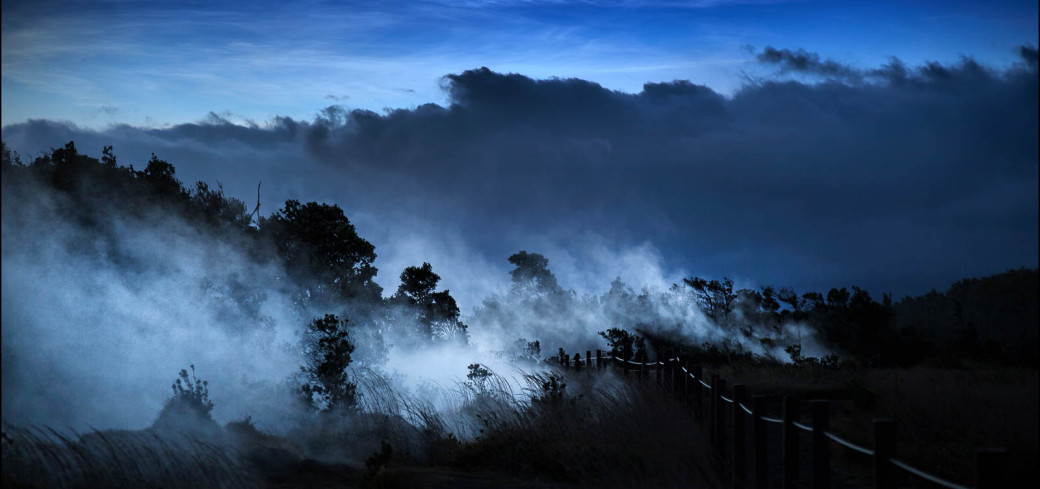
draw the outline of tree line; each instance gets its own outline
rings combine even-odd
[[[338,205],[287,200],[282,208],[265,217],[250,211],[242,200],[227,196],[219,184],[215,189],[201,181],[187,188],[176,178],[175,166],[153,155],[141,170],[119,164],[111,146],[104,147],[100,160],[81,153],[72,142],[26,162],[3,143],[0,164],[5,198],[4,219],[18,219],[20,214],[40,198],[36,191],[41,186],[63,196],[47,204],[57,206],[56,213],[102,240],[117,240],[119,231],[105,218],[114,215],[148,221],[156,214],[179,218],[228,242],[258,264],[277,263],[285,272],[285,282],[279,285],[293,297],[298,311],[328,311],[315,317],[306,327],[300,395],[321,411],[356,404],[356,394],[343,369],[351,363],[356,340],[351,323],[379,322],[390,327],[410,328],[409,334],[416,344],[445,342],[468,343],[468,333],[457,303],[448,290],[437,290],[440,279],[428,262],[408,267],[400,275],[401,282],[396,292],[384,300],[382,288],[374,280],[377,273],[375,246],[358,235],[355,228]],[[253,315],[261,322],[258,303],[264,299],[252,284],[229,284],[230,295],[242,312]],[[118,263],[132,260],[108,249],[108,260]],[[57,223],[34,223],[45,227]]]
[[[967,360],[1037,365],[1037,269],[1013,270],[990,277],[958,281],[945,291],[895,301],[885,293],[879,303],[863,288],[833,288],[824,293],[810,291],[799,293],[788,287],[736,288],[732,280],[691,277],[665,291],[635,291],[617,278],[601,296],[582,296],[561,287],[541,254],[521,251],[509,256],[511,287],[504,295],[488,297],[474,312],[471,321],[479,325],[543,323],[538,334],[558,336],[516,340],[524,355],[538,357],[541,345],[564,339],[569,323],[599,321],[603,339],[614,354],[629,358],[675,346],[686,347],[713,361],[751,354],[747,345],[785,349],[792,362],[834,362],[838,359],[876,366],[909,365],[925,361],[960,362]],[[437,290],[440,278],[428,262],[403,269],[397,290],[387,298],[376,281],[375,247],[359,235],[341,208],[334,204],[288,200],[279,210],[264,217],[241,201],[201,181],[188,188],[177,179],[174,166],[152,154],[142,170],[119,164],[111,146],[104,147],[100,159],[80,153],[73,142],[27,162],[2,145],[2,177],[5,196],[5,219],[10,218],[7,202],[32,200],[31,185],[42,185],[64,195],[60,214],[99,235],[117,232],[105,227],[105,212],[145,219],[152,211],[176,216],[226,239],[257,263],[277,263],[286,272],[285,286],[301,311],[320,311],[305,328],[306,359],[298,393],[319,411],[355,405],[357,393],[345,373],[359,340],[350,324],[375,323],[405,329],[413,344],[468,343],[469,329],[450,290]],[[680,333],[692,307],[725,333],[718,339],[691,346]],[[802,355],[802,331],[811,332],[838,356],[816,360]],[[240,283],[232,295],[242,309],[258,315],[258,297]]]

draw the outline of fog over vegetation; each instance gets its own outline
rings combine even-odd
[[[972,60],[910,67],[895,59],[875,69],[859,69],[801,50],[766,48],[753,54],[773,75],[747,81],[731,97],[683,80],[646,84],[640,93],[621,93],[582,79],[536,79],[479,68],[443,77],[449,103],[373,112],[330,106],[308,121],[276,116],[267,122],[235,124],[227,113],[189,124],[87,130],[66,122],[39,119],[2,127],[2,395],[4,483],[83,487],[102,485],[201,487],[250,487],[308,476],[351,480],[366,487],[410,487],[408,475],[481,470],[600,487],[718,485],[723,473],[702,436],[699,407],[661,383],[627,381],[630,371],[587,369],[586,351],[630,361],[677,357],[767,395],[833,399],[833,429],[859,443],[867,419],[898,414],[913,435],[901,452],[964,481],[963,458],[981,444],[1008,443],[1010,473],[1035,477],[1036,369],[1038,365],[1038,52],[1022,45],[1017,63],[998,70]],[[1004,410],[977,427],[973,418],[993,404]],[[944,446],[951,431],[965,436]]]
[[[873,70],[854,69],[808,52],[766,48],[757,61],[777,69],[773,79],[751,80],[730,98],[686,81],[647,84],[638,94],[619,93],[580,79],[537,80],[482,68],[444,77],[451,103],[374,113],[331,106],[310,122],[277,117],[266,124],[236,125],[215,114],[205,122],[160,128],[115,126],[97,132],[43,119],[3,127],[3,420],[73,427],[145,428],[168,397],[171,375],[191,364],[212,384],[213,416],[223,422],[251,415],[262,427],[285,428],[298,414],[300,389],[318,410],[340,398],[358,403],[366,394],[320,388],[322,348],[337,350],[339,384],[367,370],[385,375],[405,392],[428,392],[460,382],[476,363],[512,379],[551,357],[601,348],[632,356],[688,347],[709,362],[740,355],[780,361],[909,365],[940,357],[1036,364],[1035,340],[1037,217],[1037,51],[1020,47],[1021,63],[1000,71],[966,58],[956,65],[905,66],[897,60]],[[950,289],[896,300],[881,286],[923,291],[967,276],[999,274],[955,283]]]
[[[194,363],[215,386],[216,418],[224,420],[249,416],[274,427],[285,417],[292,380],[303,360],[300,344],[303,327],[311,318],[334,312],[348,319],[357,364],[405,374],[412,388],[424,379],[448,386],[465,376],[467,364],[479,361],[504,366],[496,351],[512,355],[520,338],[543,342],[548,348],[585,349],[602,343],[596,332],[614,326],[647,328],[694,342],[722,340],[731,335],[712,324],[680,292],[643,290],[641,297],[618,279],[603,297],[583,296],[561,288],[544,262],[524,264],[534,275],[516,276],[503,294],[490,296],[463,320],[473,327],[453,332],[434,330],[407,307],[408,288],[386,294],[371,279],[375,272],[362,237],[340,236],[344,250],[316,249],[294,255],[294,245],[271,238],[280,225],[278,216],[260,220],[258,232],[243,204],[201,184],[187,191],[173,178],[175,168],[156,158],[140,173],[79,154],[71,143],[27,168],[5,163],[3,241],[4,420],[56,425],[134,428],[146,427],[167,397],[170,373]],[[343,223],[342,233],[354,233],[337,207],[296,204],[295,209],[329,210],[300,233],[336,234],[333,222]],[[347,264],[336,277],[325,274],[329,264],[306,254],[343,252]],[[444,317],[460,314],[456,309],[426,322],[441,328]],[[445,290],[439,302],[455,303]],[[346,278],[357,279],[348,287],[339,287]],[[369,270],[355,275],[353,267]]]
[[[515,382],[540,361],[550,361],[560,347],[569,354],[599,348],[630,356],[686,345],[711,362],[734,356],[755,356],[788,362],[823,357],[881,365],[910,364],[945,355],[1036,364],[1036,352],[1022,346],[1037,340],[1029,319],[1036,317],[1036,270],[1020,270],[989,279],[960,282],[944,294],[878,302],[861,289],[834,288],[825,294],[770,287],[743,288],[726,279],[683,278],[681,283],[663,284],[651,258],[635,253],[623,256],[628,266],[650,265],[650,282],[630,285],[616,277],[602,294],[579,294],[560,285],[546,257],[523,250],[510,255],[507,285],[464,314],[428,262],[385,273],[400,275],[397,290],[385,290],[374,281],[376,249],[358,234],[338,206],[290,201],[268,217],[251,213],[245,204],[202,182],[186,188],[176,178],[176,167],[154,156],[139,170],[123,166],[109,147],[99,159],[80,153],[72,142],[24,166],[5,146],[3,184],[3,409],[5,422],[84,427],[144,428],[154,422],[157,408],[170,398],[170,375],[192,363],[211,384],[215,419],[224,422],[249,416],[266,429],[286,429],[300,419],[299,389],[309,384],[301,368],[313,364],[314,333],[350,341],[342,381],[355,381],[367,368],[384,373],[401,391],[432,394],[456,384],[478,363]],[[325,317],[326,334],[313,329]],[[353,404],[367,395],[347,393]]]

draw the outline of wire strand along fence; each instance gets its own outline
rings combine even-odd
[[[782,419],[766,416],[766,405],[770,399],[762,395],[749,395],[744,384],[735,384],[727,397],[726,381],[715,374],[706,379],[701,365],[692,365],[673,352],[670,358],[649,361],[628,359],[603,354],[602,350],[586,351],[584,359],[579,353],[570,358],[561,347],[559,359],[563,369],[604,370],[610,368],[621,372],[625,377],[636,376],[644,381],[649,381],[651,370],[658,384],[668,386],[692,408],[696,419],[705,424],[714,451],[723,459],[728,459],[732,488],[766,488],[769,483],[769,424],[780,425],[782,429],[781,452],[782,488],[787,489],[799,488],[801,433],[807,434],[811,451],[811,483],[812,489],[831,489],[831,446],[836,445],[852,453],[871,458],[873,487],[877,489],[895,489],[902,473],[909,474],[936,487],[951,489],[995,489],[1008,487],[1005,472],[1007,454],[1004,449],[987,448],[976,450],[974,485],[969,487],[955,483],[910,465],[897,457],[896,422],[890,419],[873,419],[873,448],[867,448],[842,438],[830,431],[830,400],[811,400],[811,425],[799,422],[801,404],[797,398],[789,396],[782,397]],[[747,471],[749,451],[753,470]],[[750,427],[751,447],[746,446]]]

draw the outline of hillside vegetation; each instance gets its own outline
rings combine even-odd
[[[690,277],[666,290],[635,290],[617,278],[604,294],[582,296],[561,286],[541,254],[521,250],[506,258],[513,267],[509,291],[488,297],[466,316],[429,263],[417,263],[400,272],[400,286],[388,296],[376,282],[376,251],[335,204],[291,200],[267,216],[201,181],[187,188],[176,177],[175,166],[153,155],[141,170],[119,164],[110,146],[99,159],[83,154],[71,142],[27,163],[3,146],[2,177],[5,255],[34,246],[24,229],[74,229],[76,238],[59,242],[63,254],[110,265],[126,275],[176,269],[176,257],[149,263],[127,238],[127,229],[152,227],[154,232],[199,236],[228,246],[254,267],[273,271],[275,280],[263,284],[237,273],[202,284],[185,284],[221,298],[213,316],[240,327],[271,328],[276,319],[265,311],[272,293],[289,297],[297,335],[289,349],[298,361],[298,372],[278,381],[295,417],[277,431],[254,425],[249,418],[216,423],[209,393],[221,390],[184,369],[173,381],[171,398],[156,409],[156,421],[144,431],[96,431],[80,434],[4,424],[3,487],[320,487],[334,482],[349,487],[638,487],[720,486],[726,472],[708,450],[692,411],[665,391],[608,373],[561,370],[562,359],[581,366],[586,349],[630,360],[679,355],[757,393],[841,400],[834,429],[862,443],[871,417],[890,416],[900,422],[908,460],[961,481],[971,480],[965,465],[976,447],[999,445],[1012,449],[1011,474],[1037,481],[1037,453],[1038,269],[1021,269],[955,282],[944,291],[896,300],[884,293],[879,301],[857,286],[798,292],[788,287],[737,288],[729,278]],[[424,352],[446,351],[470,373],[454,385],[405,385],[389,362],[393,350]],[[496,367],[470,360],[478,335],[502,337],[513,347],[497,352]],[[848,485],[856,486],[856,467],[849,467]],[[5,398],[18,394],[5,384]]]

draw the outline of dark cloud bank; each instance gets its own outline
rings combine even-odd
[[[182,181],[221,181],[230,194],[252,203],[260,179],[264,213],[276,210],[287,198],[337,202],[377,248],[384,286],[390,289],[402,267],[430,260],[466,307],[507,280],[505,257],[521,248],[545,253],[564,286],[603,292],[614,274],[636,285],[651,279],[619,264],[647,263],[662,268],[661,281],[676,280],[685,273],[818,290],[855,283],[873,292],[918,293],[960,278],[1038,264],[1038,101],[1037,50],[1024,46],[1020,64],[998,71],[967,58],[953,65],[906,66],[896,60],[877,69],[857,69],[805,52],[765,48],[757,60],[776,69],[775,76],[750,81],[730,98],[691,82],[647,83],[639,94],[620,93],[581,79],[537,80],[482,68],[444,77],[451,106],[428,105],[379,113],[330,107],[309,121],[278,117],[264,124],[236,125],[215,115],[202,122],[155,129],[118,125],[96,132],[60,122],[35,120],[2,128],[4,141],[26,157],[73,140],[86,151],[112,144],[122,163],[144,164],[150,151],[175,164]]]

